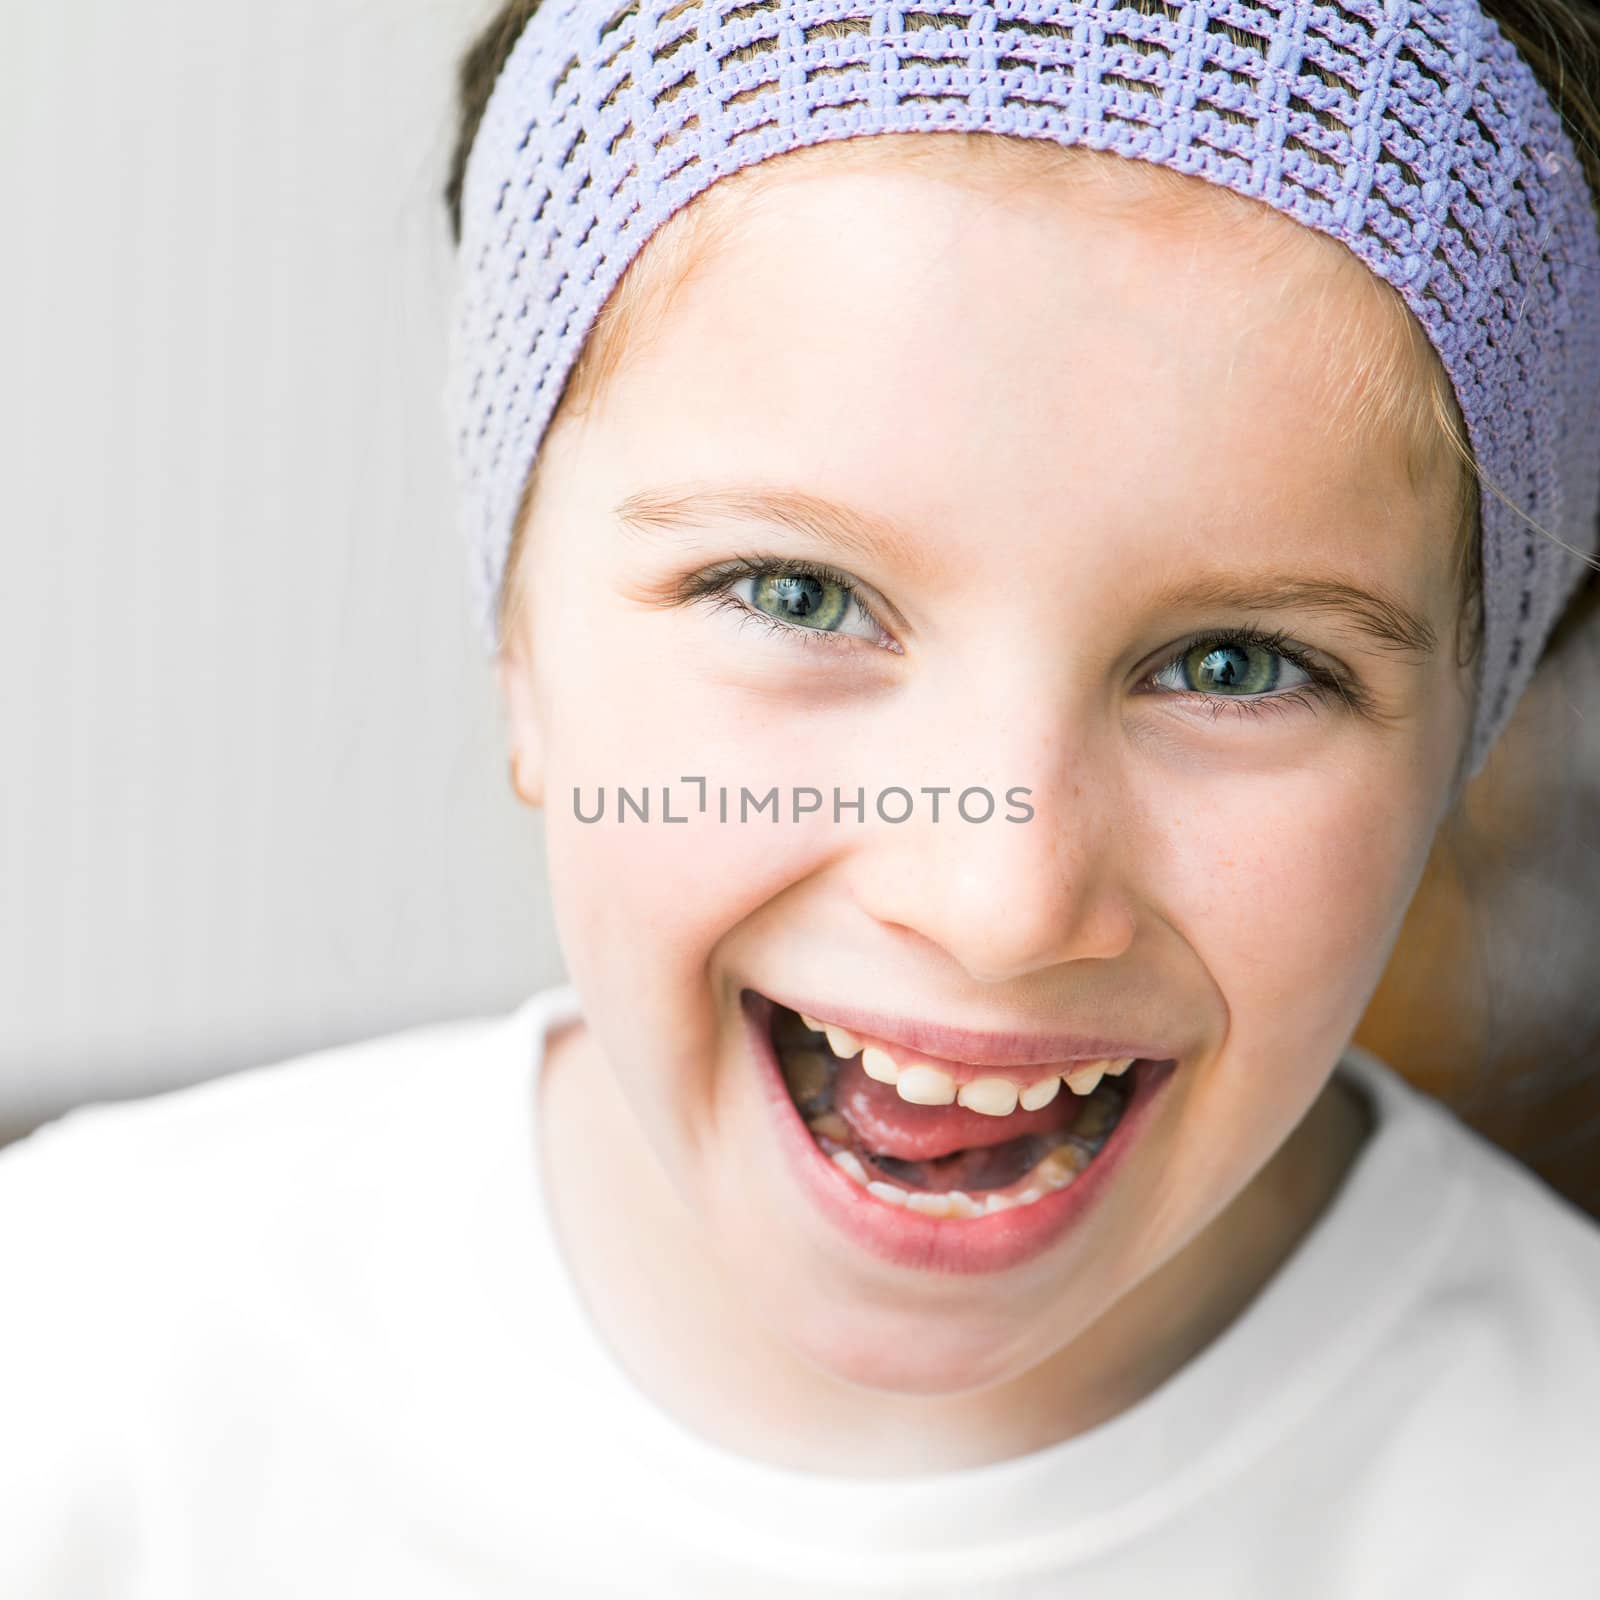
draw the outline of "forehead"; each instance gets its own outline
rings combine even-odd
[[[1227,534],[1233,555],[1246,563],[1307,545],[1416,591],[1439,578],[1447,555],[1444,483],[1411,484],[1405,451],[1394,433],[1350,426],[1377,382],[1396,378],[1373,354],[1395,340],[1365,268],[1335,242],[1196,179],[1175,186],[1113,175],[1136,165],[1111,156],[1092,182],[987,183],[914,170],[808,170],[780,176],[724,212],[730,226],[678,287],[651,336],[627,356],[597,419],[611,454],[651,483],[738,476],[858,500],[916,524],[982,531],[988,550],[999,532],[1059,532],[1064,521],[1161,548]]]

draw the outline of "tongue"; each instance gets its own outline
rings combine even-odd
[[[867,1160],[877,1172],[903,1187],[934,1191],[958,1189],[970,1193],[1010,1187],[1043,1158],[1051,1147],[1050,1138],[1030,1135],[983,1148],[966,1148],[944,1157],[922,1162],[905,1161],[888,1155],[867,1153]]]
[[[894,1086],[867,1077],[858,1057],[839,1063],[834,1088],[834,1105],[866,1149],[905,1161],[927,1161],[965,1149],[982,1149],[1032,1134],[1048,1134],[1067,1130],[1075,1120],[1083,1103],[1064,1086],[1049,1104],[1035,1111],[1016,1110],[1003,1117],[989,1116],[956,1104],[936,1106],[916,1105],[900,1098]]]

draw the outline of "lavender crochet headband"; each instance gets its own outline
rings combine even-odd
[[[494,649],[497,597],[523,487],[565,382],[596,316],[624,270],[661,223],[721,176],[797,146],[882,132],[988,130],[1091,146],[1186,172],[1260,201],[1339,240],[1401,293],[1433,342],[1453,383],[1486,486],[1482,498],[1485,633],[1468,775],[1476,773],[1530,678],[1547,635],[1586,568],[1533,525],[1588,554],[1600,538],[1600,226],[1575,150],[1532,69],[1473,0],[1261,0],[1013,0],[993,6],[962,0],[915,12],[878,0],[764,0],[725,8],[715,0],[546,0],[517,42],[489,102],[469,160],[462,202],[462,284],[451,393],[478,624]],[[838,21],[855,30],[837,38],[819,25]]]

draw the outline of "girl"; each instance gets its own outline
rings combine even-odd
[[[514,784],[547,819],[553,899],[572,981],[497,1019],[411,1031],[131,1105],[79,1110],[0,1158],[9,1290],[0,1592],[32,1595],[545,1594],[1281,1596],[1592,1594],[1600,1544],[1587,1505],[1600,1458],[1600,1231],[1352,1040],[1441,827],[1502,730],[1593,550],[1600,503],[1600,225],[1577,147],[1593,92],[1532,64],[1475,4],[1263,8],[1039,3],[915,13],[813,0],[511,9],[468,62],[469,127],[456,182],[464,288],[455,396],[476,595],[505,697]],[[1529,32],[1579,40],[1593,21],[1551,8]]]

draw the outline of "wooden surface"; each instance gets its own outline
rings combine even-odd
[[[1586,1210],[1600,1217],[1600,583],[1591,581],[1455,819],[1441,833],[1399,941],[1355,1038],[1515,1154]]]

